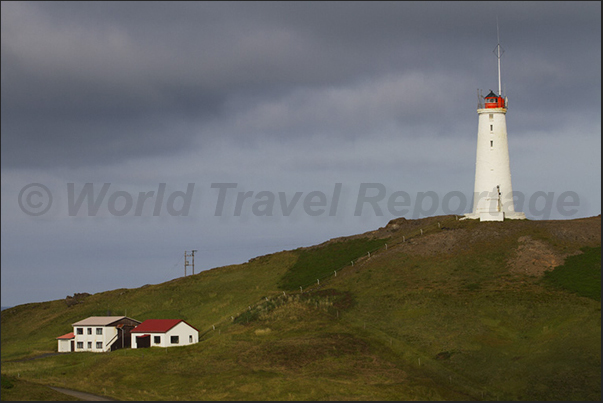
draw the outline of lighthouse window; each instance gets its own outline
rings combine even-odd
[[[493,147],[493,141],[490,141],[490,146]]]
[[[493,125],[490,125],[490,131],[493,131]]]
[[[493,114],[489,114],[489,120],[492,121],[493,119]]]

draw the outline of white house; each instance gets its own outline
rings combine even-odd
[[[188,345],[197,343],[199,341],[198,330],[182,319],[150,319],[143,322],[131,331],[131,348],[158,347],[167,347]]]
[[[142,322],[123,316],[93,316],[72,324],[73,332],[57,338],[58,342],[58,352],[84,351],[99,352],[111,351],[121,348],[130,347],[130,333],[133,328]]]

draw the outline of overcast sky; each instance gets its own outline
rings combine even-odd
[[[523,210],[530,219],[567,219],[599,215],[601,209],[601,2],[564,2],[415,2],[204,3],[84,2],[1,2],[1,224],[2,306],[63,298],[76,292],[94,292],[166,281],[184,275],[183,253],[197,248],[196,271],[247,261],[256,256],[376,229],[400,215],[387,207],[391,193],[405,191],[412,202],[404,218],[470,212],[474,178],[477,125],[477,89],[497,91],[496,24],[499,20],[503,91],[509,98],[507,122],[513,189],[525,195]],[[378,212],[366,203],[356,210],[363,182],[369,198],[384,190]],[[556,202],[565,191],[578,196],[579,204],[560,212]],[[428,191],[439,197],[436,211],[415,202]],[[445,206],[442,199],[451,192],[468,196],[465,209],[459,202]],[[91,189],[98,205],[85,197]]]

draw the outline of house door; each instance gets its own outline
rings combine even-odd
[[[75,342],[76,341],[72,340],[70,342],[70,350],[71,352],[75,351]]]
[[[146,348],[150,347],[150,335],[146,334],[147,335],[137,336],[136,339],[137,348]]]

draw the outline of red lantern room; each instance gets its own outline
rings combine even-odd
[[[491,90],[489,94],[485,97],[485,108],[505,108],[505,103],[504,98],[497,95]]]

